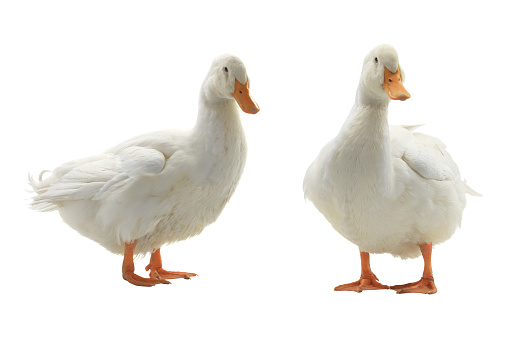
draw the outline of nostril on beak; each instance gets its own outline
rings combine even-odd
[[[399,98],[402,101],[404,101],[410,98],[410,94],[400,93]]]

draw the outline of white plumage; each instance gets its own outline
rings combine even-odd
[[[420,245],[426,243],[436,244],[447,240],[461,224],[462,212],[466,203],[465,196],[467,192],[475,194],[462,180],[457,166],[448,153],[444,144],[436,138],[411,131],[416,127],[398,126],[389,126],[387,120],[388,106],[392,93],[386,92],[384,70],[400,75],[397,52],[389,45],[381,45],[371,51],[365,59],[355,103],[339,134],[324,147],[306,172],[304,183],[304,193],[339,233],[359,247],[361,252],[376,253],[388,253],[404,258],[420,256]],[[410,97],[406,91],[395,98],[404,100]]]
[[[248,91],[248,79],[244,65],[237,57],[224,55],[215,59],[201,88],[197,121],[194,128],[186,131],[168,130],[149,133],[128,140],[110,149],[103,154],[65,163],[54,170],[51,176],[37,182],[30,178],[30,183],[37,194],[33,199],[32,208],[44,211],[58,210],[66,223],[83,235],[97,242],[114,253],[122,254],[126,242],[136,241],[135,254],[153,252],[164,244],[182,240],[198,234],[209,224],[215,221],[232,195],[240,179],[245,163],[247,151],[246,141],[235,99],[246,112],[255,113],[260,109],[250,98]],[[242,97],[234,96],[235,88],[238,94],[245,90]]]

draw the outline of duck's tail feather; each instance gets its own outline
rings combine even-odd
[[[399,125],[402,127],[412,132],[414,130],[420,127],[426,125],[424,124],[419,124],[415,125]]]
[[[48,191],[49,185],[44,183],[43,179],[43,175],[48,172],[50,172],[49,170],[45,170],[40,173],[37,182],[29,172],[28,177],[28,182],[31,187],[33,192],[37,193],[37,196],[34,196],[30,204],[30,208],[39,211],[52,211],[58,208],[56,204],[48,202],[41,198],[38,198],[40,195]]]
[[[466,191],[466,193],[470,194],[470,195],[478,197],[482,197],[483,195],[473,189],[469,186],[465,180],[463,181]]]

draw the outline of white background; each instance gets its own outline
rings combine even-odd
[[[509,331],[510,309],[510,171],[510,104],[512,69],[510,10],[505,2],[439,1],[355,1],[349,2],[305,1],[179,1],[13,1],[0,4],[0,83],[2,204],[1,327],[8,335],[97,336],[107,335],[270,336],[384,336],[465,334],[494,335]],[[250,152],[240,185],[219,219],[199,236],[161,249],[165,269],[199,273],[199,277],[150,288],[135,287],[121,279],[121,259],[67,227],[56,213],[39,213],[29,210],[26,175],[58,166],[65,161],[99,153],[125,139],[152,130],[193,127],[200,85],[214,57],[227,51],[243,59],[251,79],[252,95],[262,109],[258,115],[242,115]],[[481,198],[468,197],[462,228],[448,241],[433,249],[433,267],[439,293],[432,296],[381,291],[357,293],[333,292],[334,286],[356,280],[360,273],[358,248],[340,236],[302,195],[302,177],[322,146],[338,132],[352,105],[364,55],[381,42],[393,45],[398,51],[411,100],[390,103],[390,124],[427,124],[420,131],[442,138],[470,185],[485,196]],[[372,268],[383,283],[390,285],[417,281],[422,274],[423,260],[400,260],[387,255],[372,255]],[[136,270],[143,276],[148,257],[136,261]]]

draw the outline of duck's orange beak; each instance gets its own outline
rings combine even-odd
[[[243,85],[235,78],[235,91],[233,92],[233,96],[242,110],[247,113],[256,114],[260,109],[258,105],[254,101],[250,95],[249,90],[249,80],[247,80],[245,85]]]
[[[403,86],[401,76],[400,69],[399,67],[395,73],[393,73],[386,68],[388,67],[384,67],[385,69],[383,88],[391,99],[396,100],[400,100],[404,101],[411,97],[411,96]]]

